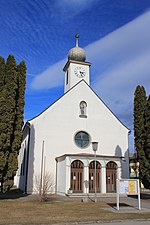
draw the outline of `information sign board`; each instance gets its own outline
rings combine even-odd
[[[119,210],[119,194],[134,195],[138,195],[138,199],[139,211],[141,208],[140,197],[140,193],[139,180],[137,179],[117,179],[117,210]]]
[[[137,195],[138,193],[138,181],[136,180],[126,180],[120,179],[119,182],[118,186],[119,185],[118,189],[119,187],[119,192],[120,194],[135,195],[133,194]]]

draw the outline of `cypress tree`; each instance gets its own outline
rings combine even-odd
[[[6,62],[5,67],[5,74],[4,91],[5,101],[3,102],[4,110],[0,112],[0,118],[3,118],[3,124],[2,129],[5,134],[2,143],[2,155],[1,157],[4,161],[1,171],[1,191],[5,192],[10,189],[13,185],[13,181],[18,167],[18,162],[17,160],[21,143],[22,131],[23,122],[24,104],[25,81],[26,75],[26,67],[24,62],[22,62],[17,66],[14,56],[9,55]]]
[[[17,67],[16,62],[13,55],[9,55],[6,62],[5,69],[5,80],[6,86],[5,84],[6,96],[6,103],[5,118],[4,118],[6,125],[7,123],[6,130],[6,142],[4,146],[5,157],[6,159],[6,164],[3,171],[2,180],[2,191],[5,192],[8,188],[13,186],[13,176],[16,174],[12,174],[12,170],[10,167],[10,163],[14,163],[12,161],[13,157],[12,156],[13,154],[11,146],[13,138],[14,126],[15,114],[16,106],[16,102],[17,82]]]
[[[150,95],[147,99],[146,105],[145,116],[145,123],[146,137],[145,152],[148,159],[150,160]]]
[[[5,82],[5,62],[4,58],[0,56],[0,94],[4,86]]]
[[[4,149],[4,147],[6,140],[6,130],[7,124],[5,123],[5,119],[6,103],[6,98],[5,81],[5,62],[4,58],[0,57],[0,180],[1,182],[3,170],[6,164],[6,157]]]
[[[140,172],[139,177],[143,184],[144,184],[145,188],[150,188],[150,176],[149,178],[150,170],[150,166],[149,161],[147,157],[146,148],[147,139],[146,122],[146,117],[147,99],[145,90],[143,86],[137,86],[135,91],[134,98],[134,132],[135,148],[137,152],[138,162],[139,160],[140,166]]]
[[[143,183],[145,187],[145,188],[150,189],[150,95],[147,99],[145,113],[145,132],[146,136],[145,141],[145,158],[146,156],[145,165],[145,180],[144,178]]]
[[[26,66],[24,61],[22,61],[17,67],[17,87],[18,85],[16,100],[16,107],[14,129],[14,136],[12,144],[12,150],[16,152],[17,154],[19,153],[18,151],[21,146],[22,132],[22,127],[24,123],[24,116],[23,118],[24,112],[24,104],[25,106],[24,97],[25,93],[26,75]]]

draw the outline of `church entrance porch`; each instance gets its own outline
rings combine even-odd
[[[67,154],[56,158],[56,193],[59,194],[76,194],[74,195],[81,194],[93,194],[95,191],[95,181],[94,183],[95,175],[95,167],[94,154]],[[96,189],[97,193],[111,193],[116,192],[116,179],[121,177],[121,157],[105,156],[97,155],[96,160]]]

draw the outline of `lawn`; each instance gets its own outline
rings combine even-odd
[[[123,214],[107,211],[108,206],[106,202],[101,201],[96,203],[92,202],[82,202],[78,200],[71,201],[53,200],[43,203],[33,200],[15,199],[17,200],[6,200],[2,199],[0,202],[0,224],[47,224],[56,223],[75,222],[75,221],[79,222],[108,220],[123,219],[135,219],[133,218],[140,219],[150,219],[150,213],[133,213]]]

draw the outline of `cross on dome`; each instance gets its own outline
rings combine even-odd
[[[76,47],[78,47],[79,35],[77,32],[75,36],[76,40]]]
[[[68,54],[68,60],[72,60],[81,62],[85,62],[86,58],[86,54],[84,49],[79,47],[78,45],[79,35],[77,32],[75,36],[76,40],[76,46],[74,48],[70,49],[69,53]]]

